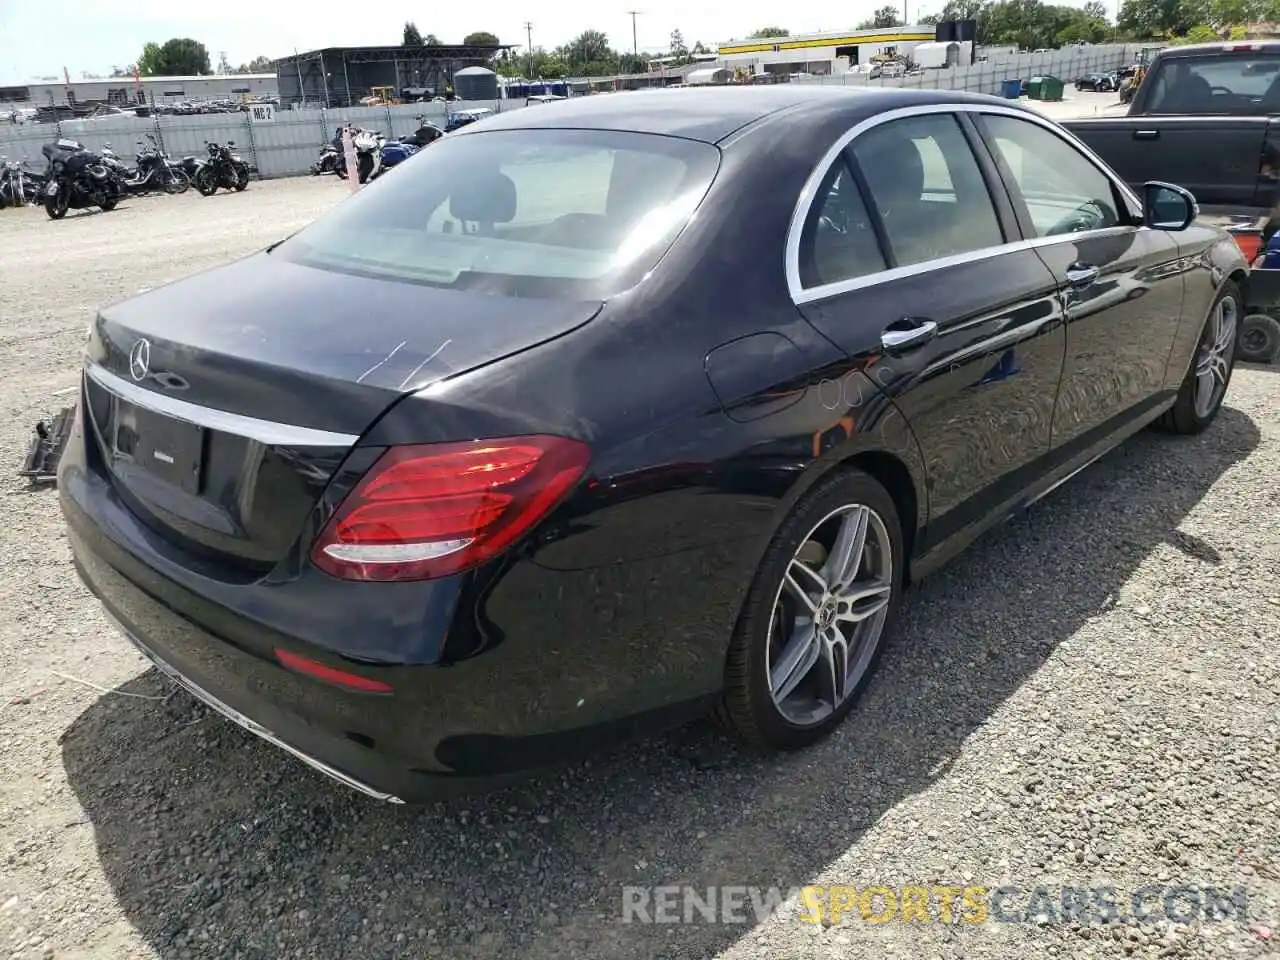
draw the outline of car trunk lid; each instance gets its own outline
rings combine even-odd
[[[295,264],[260,254],[151,291],[102,311],[91,328],[86,353],[85,394],[102,470],[129,506],[156,533],[229,577],[261,576],[287,554],[316,503],[361,434],[398,398],[443,379],[533,347],[588,322],[601,303],[508,298],[356,276]]]

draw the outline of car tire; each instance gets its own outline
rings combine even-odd
[[[1280,357],[1280,321],[1266,314],[1253,314],[1244,317],[1242,322],[1239,346],[1239,360],[1257,363],[1269,363]]]
[[[770,751],[804,748],[829,734],[857,703],[877,666],[896,615],[904,584],[904,538],[894,500],[876,479],[857,469],[842,469],[819,481],[792,510],[773,536],[754,577],[727,653],[724,693],[714,716],[720,725],[750,745]],[[830,599],[815,604],[820,589],[812,574],[825,577],[841,537],[854,544],[857,524],[862,523],[864,548],[843,573],[856,578],[842,591],[820,592]],[[808,655],[797,655],[802,628],[808,620]],[[808,616],[794,592],[801,580],[809,600]],[[846,665],[843,671],[827,670],[833,662]],[[783,660],[797,664],[788,676]],[[837,676],[844,672],[843,690]]]
[[[1229,282],[1223,287],[1210,310],[1173,406],[1156,421],[1155,426],[1162,431],[1177,434],[1196,434],[1208,427],[1217,416],[1229,387],[1237,356],[1240,336],[1243,299],[1235,283]]]

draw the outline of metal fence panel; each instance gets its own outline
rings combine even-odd
[[[332,139],[335,128],[346,123],[378,130],[388,137],[404,136],[416,130],[419,115],[443,127],[446,121],[446,104],[429,102],[407,105],[275,111],[273,120],[252,122],[247,113],[209,114],[144,118],[122,117],[0,127],[0,155],[27,160],[35,168],[44,169],[41,146],[61,136],[72,136],[96,151],[109,142],[122,157],[130,157],[146,132],[154,133],[170,156],[204,155],[206,141],[232,142],[263,178],[307,173],[322,144]],[[793,82],[957,90],[999,95],[1002,80],[1043,75],[1056,76],[1069,84],[1084,73],[1113,70],[1132,62],[1140,46],[1119,44],[1069,48],[1038,54],[993,54],[987,61],[968,66],[928,70],[908,77],[868,79],[864,73],[808,78]],[[484,107],[499,113],[526,107],[523,100],[482,101],[447,104],[449,111]]]

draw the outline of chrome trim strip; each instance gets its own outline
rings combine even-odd
[[[1119,226],[1052,237],[1041,237],[989,247],[807,289],[802,286],[799,270],[799,248],[804,223],[826,173],[839,155],[859,135],[881,124],[908,117],[948,113],[965,113],[1003,115],[1025,120],[1043,127],[1066,141],[1086,156],[1137,210],[1142,204],[1130,187],[1114,175],[1096,154],[1071,133],[1047,118],[1030,111],[993,104],[955,103],[911,106],[884,112],[863,120],[837,139],[811,173],[794,208],[785,245],[784,264],[788,288],[794,303],[801,305],[926,272],[983,260],[1008,253],[1124,231],[1135,231],[1146,227]]]
[[[1110,450],[1106,450],[1094,456],[1070,472],[1030,499],[1024,504],[1024,508],[1030,507],[1074,478],[1103,457]]]
[[[86,374],[106,390],[137,406],[199,426],[252,439],[268,446],[351,447],[359,440],[358,436],[269,421],[202,406],[140,387],[108,371],[97,363],[86,361],[84,368]]]
[[[205,690],[188,679],[142,644],[127,628],[104,608],[104,613],[130,643],[151,663],[170,680],[215,711],[239,726],[295,757],[311,767],[348,787],[375,799],[395,804],[403,804],[402,800],[391,794],[379,791],[307,754],[287,743],[256,722],[227,705]]]

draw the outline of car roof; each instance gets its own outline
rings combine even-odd
[[[1280,54],[1280,42],[1272,41],[1225,41],[1175,46],[1162,48],[1158,53],[1158,57],[1163,59],[1205,55],[1253,52],[1271,54]]]
[[[478,135],[487,131],[525,129],[585,129],[616,130],[683,137],[715,144],[744,127],[783,112],[793,114],[797,109],[821,111],[844,109],[853,121],[885,111],[913,105],[947,103],[996,103],[1007,106],[1011,102],[983,95],[944,90],[912,90],[795,83],[766,86],[732,86],[671,90],[632,91],[570,98],[547,110],[516,109],[494,115],[482,124],[466,128],[465,135]]]

